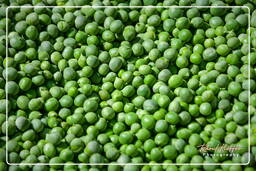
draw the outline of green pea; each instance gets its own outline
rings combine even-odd
[[[211,114],[212,110],[212,109],[211,105],[207,102],[205,102],[201,104],[200,107],[200,112],[202,115],[206,115],[206,116]]]

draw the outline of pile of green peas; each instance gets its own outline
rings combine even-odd
[[[178,0],[166,0],[162,2],[154,0],[109,1],[55,0],[13,0],[3,3],[0,12],[0,74],[0,162],[0,170],[52,170],[88,170],[92,171],[109,170],[142,171],[181,170],[201,170],[254,171],[256,150],[256,95],[255,91],[256,37],[256,24],[255,2],[243,0]],[[201,145],[215,147],[222,144],[239,147],[234,153],[238,155],[225,156],[229,152],[208,151],[206,155],[199,150]],[[123,8],[123,6],[136,6],[151,5],[158,6],[245,6],[241,8]],[[9,163],[63,163],[72,165],[35,165],[6,165],[6,158]],[[236,165],[192,165],[195,163],[246,163],[250,161],[248,166]],[[47,6],[45,5],[60,6],[64,5],[85,6],[74,8],[35,8],[31,6]],[[191,165],[143,165],[143,163],[178,163],[191,163]],[[103,166],[99,165],[74,165],[77,163],[115,163],[120,165]],[[4,10],[9,5],[29,6],[33,8],[8,8],[8,19]],[[92,8],[88,5],[101,6],[120,6],[120,8]],[[249,7],[251,14],[251,26],[248,30]],[[8,39],[8,47],[6,55],[5,33]],[[8,133],[8,141],[6,150],[6,129]],[[132,164],[123,166],[124,162]],[[251,122],[249,130],[249,117]],[[251,136],[248,140],[248,132]]]

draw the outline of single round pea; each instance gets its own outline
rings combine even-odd
[[[207,116],[211,114],[212,110],[211,104],[207,102],[205,102],[201,104],[200,107],[200,113],[203,115]]]

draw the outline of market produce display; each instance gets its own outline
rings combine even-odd
[[[132,0],[128,2],[121,0],[112,1],[54,0],[14,0],[3,3],[0,12],[0,125],[0,170],[23,170],[44,171],[67,170],[114,171],[123,170],[127,171],[148,170],[159,171],[163,170],[174,171],[178,170],[189,171],[196,170],[254,171],[256,159],[256,84],[255,79],[256,51],[256,21],[255,2],[243,0],[165,0],[161,3],[154,0]],[[175,163],[179,164],[188,163],[238,163],[242,165],[142,165],[150,163]],[[10,166],[5,163],[6,150],[8,163],[27,163],[74,164],[65,166],[57,165],[33,165]],[[244,8],[201,8],[193,7],[185,8],[180,6],[236,6],[244,6]],[[76,163],[104,164],[115,163],[123,165],[129,163],[134,165],[119,166],[87,165],[76,166]],[[33,7],[10,8],[6,19],[6,7],[11,5]],[[213,149],[223,145],[227,148],[236,147],[233,151]],[[148,5],[160,6],[147,8],[142,7],[130,8],[123,6],[145,6]],[[120,6],[114,8],[97,6]],[[57,6],[53,7],[35,7],[31,6]],[[8,138],[8,149],[6,149],[6,138]],[[83,6],[81,7],[56,7],[65,6]],[[161,7],[175,5],[179,7]],[[251,18],[249,27],[249,14]],[[209,148],[203,151],[203,147]],[[6,48],[6,37],[8,44]]]

